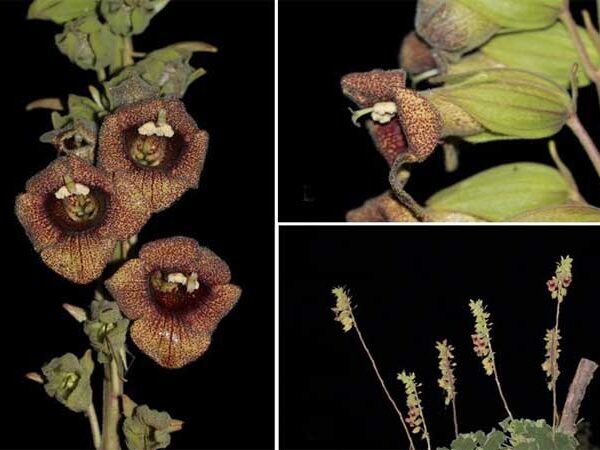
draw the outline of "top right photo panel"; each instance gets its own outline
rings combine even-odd
[[[287,1],[279,1],[279,114],[278,221],[284,222],[600,222],[600,51],[599,16],[596,1],[541,0]]]

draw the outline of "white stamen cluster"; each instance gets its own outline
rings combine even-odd
[[[381,124],[385,124],[390,122],[397,112],[397,105],[393,102],[381,102],[373,105],[371,116],[372,120]]]
[[[193,272],[187,277],[182,273],[173,273],[167,275],[167,280],[170,283],[182,284],[180,285],[185,286],[188,293],[191,293],[197,290],[200,286],[197,273]]]
[[[65,185],[59,188],[54,194],[57,199],[61,200],[69,197],[73,195],[88,195],[90,191],[89,187],[79,183],[75,183],[70,186]]]
[[[151,121],[144,124],[138,128],[138,134],[146,136],[154,136],[165,137],[170,138],[174,136],[174,130],[168,123],[158,124]]]

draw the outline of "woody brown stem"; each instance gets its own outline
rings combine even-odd
[[[558,428],[560,432],[568,434],[575,434],[576,430],[576,425],[580,407],[585,395],[587,388],[593,377],[594,373],[599,365],[588,359],[582,358],[579,363],[576,373],[571,383],[563,409],[560,424]]]

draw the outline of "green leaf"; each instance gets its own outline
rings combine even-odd
[[[464,180],[433,195],[426,203],[427,207],[436,211],[458,212],[490,221],[502,221],[508,218],[530,210],[548,206],[564,205],[569,199],[570,189],[568,184],[556,169],[538,163],[515,163],[503,165],[484,171]]]
[[[546,28],[551,25],[557,20],[562,8],[562,0],[456,0],[488,18],[491,21],[509,30],[525,30]]]
[[[86,17],[67,23],[65,26],[64,31],[56,36],[55,41],[60,51],[64,54],[75,64],[85,70],[100,70],[109,66],[121,55],[123,42],[120,37],[112,33],[107,25],[102,23],[95,17]]]
[[[98,0],[34,0],[30,6],[28,12],[28,19],[36,19],[53,21],[58,24],[63,24],[72,20],[94,13]]]

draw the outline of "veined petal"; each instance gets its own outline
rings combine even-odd
[[[166,313],[140,319],[134,322],[130,329],[131,337],[137,346],[160,365],[167,368],[179,368],[199,358],[208,348],[211,342],[210,336],[187,327],[177,316]]]
[[[406,75],[402,69],[395,70],[374,70],[369,72],[353,73],[344,76],[341,81],[342,90],[344,94],[362,108],[369,107],[378,102],[387,101],[393,98],[394,92],[405,87]]]
[[[116,241],[113,239],[98,237],[90,233],[77,233],[67,236],[59,242],[42,250],[41,256],[46,265],[62,276],[76,283],[82,284],[86,284],[100,277],[106,265],[111,259]]]
[[[133,184],[125,180],[118,176],[115,176],[114,183],[114,192],[112,198],[112,205],[108,210],[104,224],[99,228],[98,233],[119,239],[124,240],[138,233],[149,219],[152,213],[149,205],[146,199],[140,190]]]
[[[25,193],[18,196],[16,200],[15,211],[20,222],[24,228],[36,251],[43,249],[58,242],[62,236],[62,232],[49,218],[45,209],[45,200],[44,196]]]
[[[121,311],[129,318],[134,320],[142,316],[151,314],[156,311],[155,305],[149,299],[151,295],[148,280],[149,272],[141,259],[132,259],[123,264],[115,274],[105,282],[105,286],[113,297],[118,301]]]
[[[202,258],[201,248],[194,239],[179,236],[170,238],[157,240],[144,245],[139,252],[139,257],[151,270],[160,269],[173,269],[193,271],[197,270]]]

